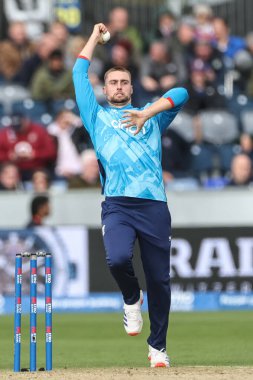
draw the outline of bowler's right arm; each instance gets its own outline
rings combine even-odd
[[[88,75],[88,69],[96,46],[101,40],[101,33],[105,33],[107,29],[104,24],[96,24],[90,37],[86,44],[82,50],[74,66],[73,71],[73,79],[76,97],[76,99],[80,113],[80,115],[87,130],[92,137],[98,111],[100,107],[97,101],[92,87],[89,80]]]

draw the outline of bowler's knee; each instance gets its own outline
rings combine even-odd
[[[123,268],[129,265],[130,261],[129,256],[126,252],[122,251],[117,251],[119,252],[115,252],[115,254],[107,256],[107,262],[111,270],[115,269],[118,270],[118,269]]]

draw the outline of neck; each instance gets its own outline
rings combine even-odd
[[[130,104],[131,104],[131,98],[130,100],[124,103],[115,103],[108,101],[108,103],[111,107],[120,108],[124,107]]]

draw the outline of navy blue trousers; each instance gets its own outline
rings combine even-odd
[[[167,204],[165,202],[134,198],[122,197],[106,197],[106,200],[102,204],[102,228],[104,244],[106,252],[106,259],[111,272],[119,287],[123,295],[124,302],[127,304],[134,304],[139,300],[140,290],[138,280],[135,275],[132,263],[133,250],[136,239],[138,239],[141,253],[141,258],[145,275],[147,288],[147,294],[151,332],[147,343],[159,350],[166,348],[166,338],[168,326],[171,297],[170,284],[170,255],[171,233],[171,219]]]

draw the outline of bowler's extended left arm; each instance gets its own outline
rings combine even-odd
[[[174,88],[168,91],[159,99],[146,108],[142,110],[126,110],[122,124],[127,128],[133,126],[137,127],[135,134],[139,133],[142,128],[147,120],[157,115],[159,125],[161,132],[168,126],[188,99],[188,93],[186,89],[181,87],[179,88]]]

